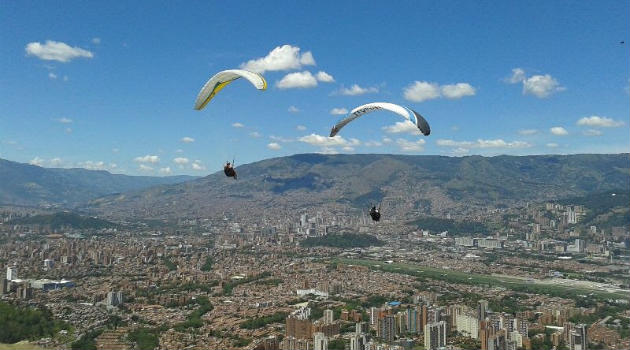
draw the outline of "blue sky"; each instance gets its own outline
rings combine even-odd
[[[244,2],[206,1],[190,2],[2,1],[0,5],[0,158],[52,167],[83,167],[133,175],[206,174],[219,170],[225,160],[236,158],[237,165],[268,158],[306,152],[343,153],[376,153],[461,155],[609,153],[630,152],[629,56],[630,40],[630,4],[626,1],[539,1],[517,2],[428,1],[362,2],[339,1],[295,2]],[[410,133],[400,117],[387,112],[377,112],[360,118],[342,130],[336,140],[326,138],[332,126],[344,113],[361,104],[380,101],[406,105],[427,117],[433,132],[428,138]],[[261,70],[269,83],[269,90],[260,92],[241,79],[222,90],[203,111],[192,110],[199,89],[215,72],[239,67]]]

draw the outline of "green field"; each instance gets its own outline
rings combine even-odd
[[[27,341],[21,341],[13,344],[10,344],[0,343],[0,350],[36,350],[45,349]]]
[[[606,292],[594,289],[578,288],[570,286],[542,284],[535,281],[505,276],[488,275],[476,274],[403,263],[396,263],[388,264],[381,261],[368,260],[364,259],[350,259],[340,258],[334,260],[338,263],[349,265],[356,265],[367,266],[372,269],[389,272],[409,275],[417,277],[471,285],[485,285],[489,287],[501,287],[520,292],[539,294],[547,294],[553,296],[575,299],[581,299],[583,295],[589,295],[601,300],[612,299],[628,299],[628,293],[614,293]]]

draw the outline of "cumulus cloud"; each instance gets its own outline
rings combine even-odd
[[[358,85],[359,84],[355,84],[348,88],[341,87],[338,91],[339,94],[344,95],[352,96],[361,95],[369,93],[376,93],[380,90],[376,87],[369,87],[365,88]]]
[[[61,117],[63,118],[59,118],[55,120],[59,122],[60,123],[65,124],[69,124],[73,122],[73,120],[65,117]]]
[[[140,164],[139,167],[140,170],[142,171],[146,171],[148,172],[153,171],[153,168],[144,164]]]
[[[388,144],[393,142],[393,140],[387,137],[384,137],[383,136],[382,141],[384,144]]]
[[[457,155],[462,155],[467,154],[469,153],[469,149],[460,147],[459,147],[452,150],[451,153]]]
[[[52,60],[62,62],[69,62],[74,59],[80,57],[89,58],[93,58],[93,53],[87,50],[77,47],[72,47],[65,43],[48,40],[43,44],[36,42],[28,43],[25,48],[27,56],[35,56],[43,60]]]
[[[163,167],[165,168],[160,168],[159,171],[161,174],[171,174],[172,172],[171,168],[169,167]]]
[[[93,161],[89,160],[87,161],[81,162],[80,161],[79,166],[85,169],[92,170],[106,170],[107,166],[106,165],[103,161]],[[142,164],[139,166],[142,167]]]
[[[603,135],[603,132],[599,130],[595,129],[589,129],[584,131],[583,130],[583,135],[588,136],[599,136]]]
[[[440,89],[438,83],[431,83],[424,81],[416,81],[403,89],[405,99],[414,102],[422,102],[428,100],[435,99],[440,97]]]
[[[251,137],[258,138],[262,136],[263,135],[256,131],[252,131],[254,132],[250,132],[249,134]]]
[[[468,149],[473,148],[525,148],[533,146],[527,142],[519,141],[515,141],[509,142],[502,139],[486,140],[482,139],[478,139],[475,141],[458,141],[447,139],[439,139],[435,142],[438,146],[447,147],[451,147]]]
[[[396,142],[402,151],[407,152],[420,152],[424,150],[425,140],[423,139],[419,139],[416,141],[411,141],[404,139],[398,138]]]
[[[281,145],[275,142],[270,142],[272,143],[267,144],[267,148],[273,150],[278,150],[282,148]]]
[[[184,157],[178,157],[173,159],[173,162],[179,165],[184,165],[188,163],[189,163],[189,159]]]
[[[333,76],[323,71],[319,71],[316,75],[316,79],[321,82],[329,83],[334,82],[334,80]]]
[[[91,40],[93,44],[96,44],[97,45],[101,43],[101,39],[97,37],[96,37]]]
[[[588,117],[583,117],[577,121],[577,125],[583,126],[598,127],[619,127],[624,125],[624,121],[617,121],[607,117],[593,116]]]
[[[293,113],[297,113],[301,111],[296,107],[292,105],[288,108],[288,112]]]
[[[335,115],[344,115],[348,113],[348,110],[345,108],[333,108],[330,112],[330,114]]]
[[[284,143],[291,142],[295,141],[295,140],[291,138],[287,138],[280,136],[270,135],[269,137],[271,140]]]
[[[310,51],[300,54],[301,48],[289,45],[283,45],[275,48],[264,57],[254,59],[240,65],[241,68],[259,73],[263,73],[266,71],[278,71],[296,69],[300,69],[302,66],[315,65],[315,61],[311,52]]]
[[[317,79],[308,71],[299,72],[289,73],[276,83],[276,86],[281,89],[298,88],[309,88],[317,86]]]
[[[187,137],[183,137],[180,141],[184,143],[192,143],[196,140],[194,138],[186,136]]]
[[[550,96],[551,94],[565,90],[566,88],[561,86],[555,78],[548,74],[542,75],[534,75],[527,78],[525,71],[521,68],[514,68],[510,77],[505,79],[505,82],[512,84],[523,83],[523,94],[526,95],[528,94],[533,95],[539,98],[545,98]]]
[[[299,126],[296,126],[296,130],[301,131],[305,131],[307,129],[306,126],[301,125],[297,125]]]
[[[450,99],[458,99],[467,96],[472,96],[476,94],[476,89],[467,83],[463,83],[449,84],[440,86],[439,83],[423,81],[415,81],[403,89],[404,98],[413,102],[421,102],[442,97]]]
[[[538,133],[538,130],[536,129],[522,129],[517,132],[521,135],[533,135]]]
[[[63,163],[62,159],[58,157],[57,157],[50,159],[49,164],[50,162],[50,166],[55,167],[60,167]]]
[[[50,79],[56,79],[57,77],[57,75],[55,73],[51,72],[50,71],[48,75]]]
[[[557,148],[559,145],[556,143],[547,143],[546,146],[550,148]]]
[[[443,96],[449,99],[458,99],[467,96],[472,96],[476,94],[476,89],[467,83],[456,83],[458,84],[444,85],[440,88]]]
[[[236,122],[232,124],[232,127],[239,128],[243,128],[244,126],[245,125],[239,122]]]
[[[512,84],[519,83],[525,80],[525,73],[523,69],[519,68],[516,68],[512,69],[512,75],[508,78],[506,80],[507,82]]]
[[[65,129],[65,132],[69,134],[72,133],[73,129],[68,127],[68,128]]]
[[[388,133],[408,133],[414,135],[420,135],[421,133],[420,131],[414,123],[408,120],[397,122],[393,125],[382,127],[383,130]]]
[[[195,170],[205,170],[206,168],[201,163],[201,161],[197,160],[195,160],[192,164],[192,169]]]
[[[298,138],[298,141],[310,144],[314,146],[323,147],[336,147],[357,146],[362,143],[357,139],[353,138],[347,140],[342,137],[338,135],[334,137],[329,137],[316,134],[312,133],[313,134]]]
[[[138,157],[134,158],[134,161],[140,163],[150,163],[154,164],[159,162],[160,160],[158,156],[154,155],[144,155],[146,156]]]
[[[29,164],[37,166],[41,166],[40,167],[44,165],[44,159],[41,158],[37,156],[36,157],[29,161]]]
[[[544,75],[535,75],[524,80],[523,83],[523,93],[533,95],[539,98],[545,98],[556,92],[565,90],[565,88],[560,85],[555,78],[548,74]]]
[[[552,127],[551,129],[550,127],[550,132],[555,135],[559,136],[563,136],[568,135],[568,131],[565,128],[561,127]]]

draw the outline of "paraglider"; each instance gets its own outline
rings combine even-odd
[[[219,72],[210,78],[201,89],[195,101],[194,109],[199,110],[203,109],[218,92],[231,82],[241,77],[247,80],[259,90],[267,90],[267,83],[263,76],[257,73],[244,70],[232,69],[234,70],[226,70]]]
[[[379,221],[381,216],[380,209],[379,207],[377,210],[376,206],[372,206],[372,207],[369,212],[370,217],[371,215],[372,220],[377,222]]]
[[[231,163],[228,161],[224,167],[224,172],[227,177],[233,177],[235,181],[236,179],[237,181],[237,174],[233,166],[233,163]]]
[[[331,130],[330,137],[334,137],[344,126],[361,116],[373,112],[381,110],[385,110],[393,112],[401,116],[416,125],[422,134],[426,136],[430,135],[430,127],[426,120],[417,112],[408,108],[395,104],[383,102],[376,102],[374,103],[369,103],[355,108],[345,117],[340,120]]]

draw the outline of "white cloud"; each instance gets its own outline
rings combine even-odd
[[[474,87],[467,83],[456,83],[458,84],[446,85],[442,85],[441,89],[443,96],[449,99],[458,99],[467,96],[471,96],[475,95],[476,91]]]
[[[245,125],[239,122],[236,122],[232,124],[232,127],[239,128],[243,128],[244,126]]]
[[[173,162],[179,165],[183,165],[189,163],[189,159],[184,157],[178,157],[173,159]]]
[[[63,79],[64,83],[65,81],[69,81],[67,80],[69,79],[67,75],[64,75]]]
[[[101,39],[97,37],[96,37],[91,40],[93,44],[96,44],[97,45],[101,43]]]
[[[460,155],[467,154],[469,153],[469,149],[460,147],[454,149],[450,152],[456,155]]]
[[[353,84],[350,88],[345,88],[341,87],[338,92],[339,94],[344,95],[352,96],[361,95],[369,93],[376,93],[380,90],[376,87],[370,87],[366,88],[362,87],[357,84]]]
[[[523,94],[530,94],[535,96],[539,98],[543,98],[547,97],[556,92],[565,90],[565,88],[559,85],[556,79],[554,79],[551,75],[548,74],[544,75],[535,75],[523,80]]]
[[[334,155],[339,153],[335,148],[331,147],[322,147],[318,153],[325,154]]]
[[[288,112],[293,113],[297,113],[301,111],[296,107],[292,105],[288,108]]]
[[[413,102],[420,102],[443,97],[450,99],[459,99],[468,96],[474,96],[476,93],[476,89],[467,83],[463,83],[449,84],[440,86],[438,83],[433,83],[425,81],[415,81],[403,89],[403,94],[406,99]]]
[[[165,174],[171,174],[172,172],[171,168],[169,167],[163,167],[165,168],[160,168],[159,171],[160,173]]]
[[[251,137],[258,138],[262,136],[263,135],[256,131],[252,131],[254,132],[250,132],[249,134]]]
[[[405,139],[400,139],[400,138],[395,141],[403,152],[420,152],[424,150],[425,140],[423,139],[419,139],[416,141],[409,141]]]
[[[556,143],[547,143],[546,146],[550,148],[557,148],[559,145]]]
[[[31,56],[35,56],[43,60],[53,60],[61,62],[68,62],[78,57],[93,58],[93,53],[87,50],[77,47],[72,47],[62,42],[47,40],[45,44],[42,44],[38,42],[32,42],[27,44],[25,48],[27,55]]]
[[[323,82],[327,83],[334,82],[334,77],[331,75],[323,71],[319,71],[316,75],[317,80]]]
[[[347,140],[342,137],[338,135],[334,137],[328,137],[316,134],[312,134],[298,138],[298,142],[299,141],[320,147],[335,147],[356,146],[360,145],[360,141],[354,138]]]
[[[346,146],[342,147],[342,150],[348,152],[353,152],[355,150],[354,147],[350,146]]]
[[[624,125],[624,121],[617,121],[607,117],[593,116],[588,117],[583,117],[577,121],[577,125],[583,126],[600,127],[619,127]]]
[[[363,144],[367,147],[378,147],[383,145],[383,143],[378,141],[368,141]]]
[[[275,142],[272,142],[267,145],[268,150],[269,149],[274,150],[278,150],[282,148],[281,145]]]
[[[526,142],[521,141],[517,141],[507,142],[502,139],[486,140],[482,139],[478,139],[475,141],[457,141],[446,139],[439,139],[435,142],[438,146],[447,147],[451,147],[467,149],[474,148],[525,148],[533,146]]]
[[[50,79],[56,79],[57,77],[57,75],[55,73],[51,72],[50,71],[48,75]]]
[[[63,124],[69,124],[73,122],[73,120],[65,117],[60,118],[55,120]]]
[[[196,140],[194,138],[186,136],[187,137],[183,137],[180,141],[184,143],[192,143]]]
[[[153,171],[153,168],[144,164],[140,164],[139,167],[140,170],[143,171]]]
[[[50,159],[49,164],[53,167],[60,167],[63,163],[62,159],[58,157],[57,157]]]
[[[555,135],[559,136],[563,136],[568,135],[568,131],[565,128],[561,127],[552,127],[551,129],[550,127],[550,132]]]
[[[525,73],[523,69],[519,68],[515,68],[513,69],[512,70],[512,74],[510,78],[506,79],[506,83],[507,82],[512,84],[519,83],[525,80]]]
[[[408,133],[414,135],[420,135],[421,133],[417,126],[412,122],[408,120],[397,122],[393,125],[382,127],[383,130],[388,133]]]
[[[81,167],[88,170],[106,170],[107,168],[104,162],[102,161],[93,161],[87,160],[89,161],[80,162],[79,165]],[[141,168],[144,165],[140,165]]]
[[[30,163],[29,164],[38,166],[42,167],[44,163],[44,159],[41,158],[37,156],[28,162]]]
[[[344,115],[348,113],[348,110],[345,108],[333,108],[330,112],[330,114],[335,115]]]
[[[416,81],[403,89],[405,99],[414,102],[422,102],[428,100],[435,99],[440,97],[440,89],[438,83],[431,83],[424,81]]]
[[[295,69],[299,69],[305,65],[315,65],[315,61],[311,52],[307,50],[304,54],[300,54],[300,48],[289,45],[284,45],[274,48],[267,56],[256,59],[254,59],[240,65],[241,68],[259,73],[263,73],[266,71],[278,71]]]
[[[306,126],[301,125],[297,125],[299,126],[296,126],[296,130],[301,131],[305,131],[307,129]]]
[[[538,130],[536,129],[522,129],[517,132],[521,135],[533,135],[538,133]]]
[[[158,156],[154,155],[146,155],[142,157],[139,157],[141,156],[134,158],[135,163],[136,162],[143,163],[150,163],[154,164],[159,162],[160,160]]]
[[[603,135],[603,132],[599,130],[595,129],[589,129],[585,131],[583,131],[583,135],[588,136],[599,136]]]
[[[185,152],[181,149],[177,149],[176,151],[175,149],[175,153],[183,153]]]
[[[199,160],[195,160],[192,164],[192,169],[195,170],[204,170],[206,169],[205,166],[203,166]]]
[[[289,73],[276,83],[276,86],[281,89],[298,88],[309,88],[317,86],[317,81],[315,77],[308,71],[299,72]]]
[[[65,132],[68,134],[72,133],[73,129],[68,127],[68,128],[65,129]]]
[[[270,135],[269,137],[271,140],[284,143],[296,141],[294,139],[281,137],[281,136]]]
[[[384,144],[388,144],[393,142],[393,140],[387,137],[384,137],[383,136],[382,141]]]
[[[113,148],[112,151],[113,153],[117,153],[121,150],[118,148]]]

